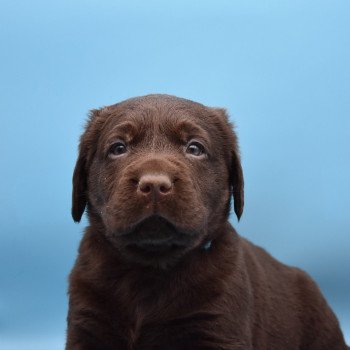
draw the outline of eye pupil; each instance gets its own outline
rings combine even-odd
[[[199,147],[195,145],[191,145],[190,147],[189,145],[189,152],[195,154],[200,152],[200,151]]]
[[[204,152],[204,148],[200,143],[196,142],[193,142],[189,144],[186,150],[186,152],[190,154],[195,156],[199,156],[203,154]]]
[[[126,151],[126,145],[124,143],[120,142],[115,142],[117,143],[113,144],[110,150],[110,154],[115,155],[120,155],[125,153]]]

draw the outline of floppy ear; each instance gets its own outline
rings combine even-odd
[[[88,201],[88,187],[87,183],[88,169],[94,153],[94,149],[97,142],[98,134],[99,134],[104,123],[104,117],[100,118],[102,109],[100,110],[94,109],[90,111],[85,130],[80,139],[79,154],[74,171],[73,178],[72,205],[72,209],[71,211],[74,222],[80,222],[82,216]]]
[[[232,192],[234,200],[234,210],[239,221],[243,212],[244,202],[244,182],[243,173],[237,148],[236,146],[232,153],[231,174],[231,180]]]
[[[224,135],[230,148],[230,189],[231,189],[234,201],[234,210],[236,215],[239,221],[243,212],[244,202],[244,181],[242,168],[240,159],[238,143],[237,137],[233,129],[233,126],[230,122],[227,114],[225,109],[221,108],[215,108],[216,113],[220,116],[220,128]]]
[[[85,128],[85,130],[80,139],[79,150],[79,154],[74,171],[73,178],[72,205],[72,209],[71,211],[74,222],[80,222],[82,216],[88,203],[88,183],[87,179],[88,175],[88,171],[96,150],[97,142],[105,121],[109,114],[108,115],[108,107],[104,107],[100,109],[92,109],[89,113]],[[104,114],[105,110],[107,113]]]
[[[82,216],[84,212],[87,202],[87,181],[86,162],[85,155],[82,149],[80,149],[79,155],[74,171],[73,178],[72,205],[72,209],[71,211],[74,222],[80,222]]]

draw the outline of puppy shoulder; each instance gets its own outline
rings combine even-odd
[[[333,350],[347,349],[340,327],[338,319],[330,307],[323,295],[319,287],[313,279],[304,271],[297,268],[291,268],[294,272],[295,282],[295,292],[298,302],[299,318],[304,330],[303,341],[305,348],[312,349],[335,349]]]

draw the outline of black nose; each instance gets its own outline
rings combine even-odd
[[[142,175],[139,181],[137,190],[139,194],[146,197],[151,196],[158,198],[168,195],[172,192],[172,183],[170,179],[167,175],[161,174],[146,174]]]

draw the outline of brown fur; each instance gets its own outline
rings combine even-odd
[[[243,210],[243,178],[236,137],[223,109],[209,108],[195,102],[166,95],[151,95],[132,99],[92,112],[81,140],[78,159],[73,178],[73,203],[72,214],[75,221],[79,221],[86,207],[90,225],[86,230],[80,246],[78,258],[70,276],[67,350],[165,350],[178,349],[189,350],[202,349],[253,350],[336,350],[347,349],[336,318],[315,284],[305,272],[281,264],[264,251],[239,236],[228,221],[232,194],[236,216],[240,217]],[[193,154],[188,144],[193,139],[204,145],[205,153]],[[118,140],[126,144],[126,154],[116,154],[111,151]]]

